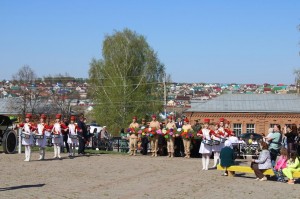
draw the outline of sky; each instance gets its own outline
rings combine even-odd
[[[93,58],[101,59],[102,43],[106,35],[111,35],[115,32],[128,28],[146,37],[148,43],[157,53],[160,60],[166,67],[166,71],[175,82],[240,83],[250,83],[261,84],[265,83],[278,84],[293,84],[295,80],[294,69],[300,69],[300,32],[297,27],[300,23],[300,0],[294,0],[285,1],[279,0],[210,0],[154,0],[150,1],[144,0],[49,0],[0,0],[0,79],[10,79],[23,65],[29,65],[39,77],[68,73],[70,76],[87,78],[90,63]]]

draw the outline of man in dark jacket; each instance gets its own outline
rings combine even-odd
[[[84,115],[81,115],[79,118],[78,125],[79,131],[78,136],[79,134],[78,139],[79,143],[78,154],[81,155],[85,154],[84,149],[85,151],[85,143],[87,139],[87,127],[84,121]]]

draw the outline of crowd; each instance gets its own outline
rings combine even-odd
[[[140,125],[137,121],[137,117],[133,117],[128,129],[122,134],[129,142],[129,156],[135,156],[137,151],[138,142],[141,142],[142,154],[147,155],[149,141],[151,148],[151,157],[157,157],[158,153],[163,153],[159,146],[159,142],[166,141],[167,157],[181,156],[186,158],[190,158],[192,153],[197,153],[202,155],[202,170],[208,170],[209,163],[211,155],[213,154],[213,168],[216,168],[219,163],[225,168],[234,165],[235,154],[233,148],[233,144],[240,143],[245,143],[245,141],[236,137],[234,132],[230,128],[230,122],[224,118],[220,118],[218,123],[211,124],[208,118],[204,118],[201,126],[198,119],[192,127],[187,117],[183,121],[179,117],[175,123],[173,116],[169,116],[166,123],[157,122],[156,115],[152,115],[152,119],[149,123],[143,118]],[[269,131],[267,135],[256,141],[252,136],[247,140],[248,144],[255,144],[260,146],[259,157],[251,161],[251,167],[254,171],[258,181],[263,181],[267,180],[263,173],[266,169],[273,169],[278,181],[284,183],[287,176],[289,185],[294,183],[293,172],[300,171],[299,155],[300,153],[300,132],[296,125],[287,125],[281,129],[280,125],[276,124]],[[61,159],[61,147],[65,146],[70,157],[74,157],[76,146],[79,146],[78,153],[80,155],[84,154],[86,140],[88,131],[84,116],[82,114],[77,121],[72,115],[68,124],[68,117],[61,121],[61,115],[57,114],[54,124],[49,125],[45,123],[46,116],[42,114],[40,117],[40,121],[37,125],[30,121],[31,115],[27,113],[25,121],[17,126],[22,129],[22,143],[25,147],[25,161],[30,161],[31,157],[31,147],[34,143],[39,146],[40,154],[39,160],[45,159],[45,149],[47,137],[51,136],[54,149],[54,158]],[[227,171],[222,175],[227,175]]]

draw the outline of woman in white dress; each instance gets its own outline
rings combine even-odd
[[[202,170],[208,170],[209,161],[212,150],[212,143],[211,136],[213,135],[213,131],[208,128],[210,121],[210,119],[204,119],[204,125],[202,129],[197,133],[197,137],[198,136],[202,137],[202,140],[201,145],[199,151],[202,155]]]
[[[25,161],[29,162],[31,157],[31,147],[34,143],[33,138],[33,133],[36,128],[34,124],[35,123],[30,122],[30,120],[32,116],[31,114],[26,114],[25,118],[25,122],[20,124],[19,125],[20,128],[22,128],[22,145],[26,146],[25,147]]]
[[[212,151],[214,154],[214,164],[212,168],[216,168],[220,158],[220,152],[222,148],[223,145],[222,145],[220,141],[222,140],[220,139],[223,134],[222,133],[218,131],[219,127],[218,123],[217,125],[216,123],[214,126],[214,132],[212,136],[213,143],[212,147]]]
[[[54,148],[54,157],[52,158],[61,158],[60,154],[61,150],[61,144],[63,143],[62,130],[63,129],[67,129],[67,128],[61,121],[61,114],[57,114],[56,116],[55,123],[54,123],[51,128],[53,130],[51,131],[53,135],[52,136],[52,141]]]
[[[44,160],[45,154],[45,148],[47,141],[45,134],[45,131],[49,129],[49,126],[45,123],[46,117],[46,115],[42,114],[40,118],[40,122],[37,126],[37,128],[36,135],[39,135],[37,136],[36,137],[36,145],[39,146],[40,154],[39,160]],[[39,137],[40,135],[40,139]]]
[[[75,122],[75,116],[71,116],[70,120],[70,124],[68,126],[69,132],[68,137],[69,135],[68,139],[69,149],[70,147],[69,157],[73,157],[75,156],[76,146],[78,146],[77,130],[78,130],[77,124],[73,123]]]

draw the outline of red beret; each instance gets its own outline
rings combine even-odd
[[[73,121],[75,121],[75,116],[71,116],[70,120]]]
[[[224,122],[226,120],[224,118],[220,118],[219,120],[220,122]]]
[[[206,118],[204,119],[204,123],[210,123],[210,119]]]
[[[33,116],[31,114],[27,113],[25,117],[27,118],[31,118]]]
[[[61,116],[61,114],[57,114],[56,117],[56,119],[61,119],[62,114]]]
[[[152,115],[152,118],[156,118],[156,115]]]
[[[45,119],[47,118],[45,114],[42,114],[40,117],[40,118]]]

